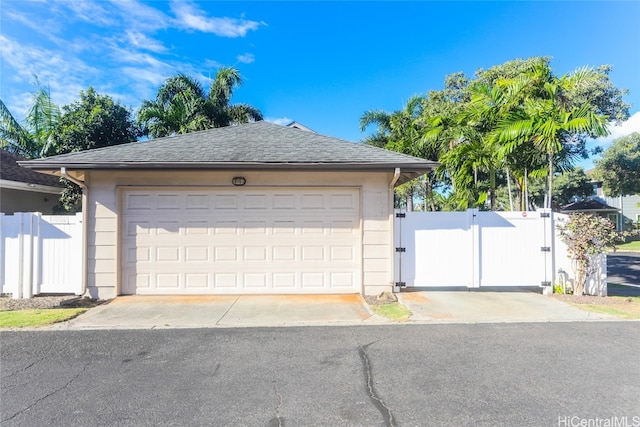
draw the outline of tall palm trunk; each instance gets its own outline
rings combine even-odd
[[[549,174],[547,184],[547,204],[545,207],[550,209],[552,208],[553,180],[553,174],[554,170],[553,161],[553,155],[552,153],[548,153],[548,158]]]
[[[491,211],[495,211],[496,209],[496,182],[495,169],[491,168],[490,171],[490,205]]]

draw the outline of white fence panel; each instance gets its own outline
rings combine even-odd
[[[397,212],[406,216],[396,219],[396,247],[401,249],[396,254],[396,282],[406,286],[425,287],[463,286],[471,288],[483,286],[540,286],[553,280],[553,218],[546,216],[547,212],[481,212],[472,209],[465,212]]]
[[[545,265],[550,262],[551,241],[546,230],[550,227],[550,219],[542,218],[538,212],[528,212],[524,214],[520,212],[479,212],[476,218],[479,248],[479,283],[484,286],[540,286],[542,282],[552,281],[552,265]],[[542,249],[548,247],[548,252]]]
[[[83,230],[81,213],[74,216],[42,216],[40,223],[40,252],[41,256],[40,293],[81,293],[82,271],[82,237]]]
[[[575,266],[570,257],[566,245],[561,241],[559,232],[556,228],[555,233],[555,258],[556,284],[561,284],[562,282],[570,288],[572,288],[576,273]],[[596,272],[588,277],[585,286],[585,293],[591,295],[608,296],[607,281],[607,258],[606,253],[598,255],[594,255],[591,261],[596,268]],[[556,224],[569,219],[569,215],[563,214],[554,214]]]
[[[472,215],[468,212],[452,212],[448,213],[430,212],[405,212],[406,217],[395,223],[401,224],[396,229],[396,242],[395,246],[404,248],[405,252],[396,252],[396,282],[402,281],[408,286],[424,287],[429,286],[451,286],[453,282],[460,286],[473,286],[474,280],[474,254],[471,248],[473,235],[469,232],[472,226]]]
[[[0,215],[1,224],[0,247],[0,294],[10,294],[15,298],[27,298],[37,294],[48,293],[82,294],[82,214],[70,216],[43,216],[37,213],[17,213],[9,216]]]

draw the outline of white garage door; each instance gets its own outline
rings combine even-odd
[[[361,259],[359,190],[351,188],[284,188],[272,189],[238,188],[222,189],[183,188],[158,190],[140,189],[122,191],[122,294],[239,294],[354,293],[360,291]]]

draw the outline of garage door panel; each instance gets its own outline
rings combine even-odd
[[[214,208],[217,209],[234,209],[232,210],[238,209],[239,204],[237,195],[219,194],[214,196]]]
[[[201,273],[185,273],[185,284],[186,288],[191,289],[206,289],[209,285],[209,275]]]
[[[209,261],[209,247],[205,246],[191,246],[186,248],[185,253],[185,261],[188,262]]]
[[[275,262],[291,262],[295,261],[298,257],[296,255],[296,246],[284,246],[274,245],[272,248],[272,260]]]
[[[172,191],[139,189],[123,191],[122,232],[122,292],[147,294],[188,293],[262,293],[359,292],[361,273],[359,189],[284,189],[180,190]]]
[[[171,194],[159,194],[156,199],[156,208],[159,210],[181,210],[180,195],[173,193]]]
[[[216,273],[213,275],[214,279],[213,283],[213,287],[217,289],[238,289],[238,273],[234,272],[227,273]]]
[[[331,288],[352,288],[354,285],[354,274],[350,272],[335,272],[330,274],[331,284]]]
[[[220,262],[229,261],[238,261],[238,248],[234,246],[232,247],[214,247],[214,261]]]
[[[201,193],[199,194],[187,194],[185,202],[185,209],[188,211],[192,211],[209,210],[209,196],[205,193]]]
[[[273,288],[276,289],[290,290],[295,288],[297,281],[296,277],[296,273],[274,273],[272,277],[273,282]]]
[[[168,288],[175,289],[180,289],[180,275],[175,273],[160,273],[156,275],[156,286],[160,289],[164,289]]]

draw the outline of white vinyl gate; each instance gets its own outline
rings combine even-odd
[[[40,294],[82,294],[82,249],[83,233],[82,214],[70,215],[42,215],[38,213],[16,213],[12,215],[0,214],[0,294],[10,294],[15,298],[26,298]]]
[[[554,261],[553,252],[554,230],[553,217],[548,210],[532,212],[483,212],[474,209],[464,212],[396,212],[395,225],[395,278],[396,286],[421,287],[438,287],[461,286],[476,288],[483,286],[537,286],[548,285],[553,281]]]

